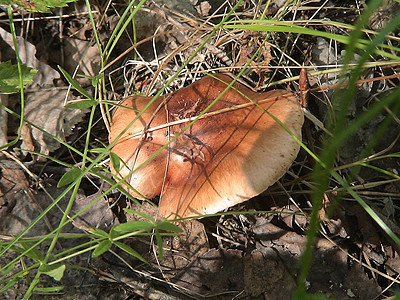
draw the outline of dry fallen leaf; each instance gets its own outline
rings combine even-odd
[[[31,86],[38,85],[52,85],[54,80],[60,78],[60,74],[55,70],[45,63],[41,61],[36,58],[36,50],[35,46],[23,38],[21,37],[17,37],[17,41],[18,45],[19,55],[21,62],[25,64],[29,67],[36,69],[38,71],[33,80]],[[15,56],[13,40],[12,35],[4,29],[0,28],[0,38],[10,47],[2,49],[2,61],[15,60]]]
[[[200,16],[204,17],[209,15],[210,11],[212,8],[212,7],[208,1],[203,1],[199,3],[199,4],[195,6],[195,8]]]
[[[25,106],[25,118],[50,134],[62,139],[72,133],[72,127],[83,118],[84,111],[80,110],[64,109],[64,102],[67,90],[65,89],[42,89],[35,91],[31,90],[26,93]],[[60,74],[55,70],[45,63],[36,58],[36,47],[21,37],[17,37],[20,58],[22,63],[38,70],[33,82],[30,86],[53,87],[54,80],[60,78]],[[22,149],[33,150],[46,154],[57,149],[61,145],[56,140],[39,130],[28,125],[25,125],[22,133]],[[0,27],[0,37],[9,47],[2,49],[2,60],[8,60],[15,59],[15,53],[11,34]],[[0,115],[0,142],[3,146],[7,141],[7,116]],[[11,107],[17,106],[20,100],[18,95],[12,95],[6,103],[4,98],[0,99],[1,104]]]
[[[79,39],[71,38],[66,38],[64,46],[65,56],[64,58],[65,68],[70,74],[74,72],[75,68],[79,65],[79,73],[89,76],[94,76],[99,73],[100,69],[100,55],[99,50],[96,44],[93,44],[89,41]]]
[[[64,102],[67,91],[66,89],[54,89],[50,90],[43,90],[27,94],[25,112],[25,118],[47,132],[57,137],[62,140],[64,140],[66,136],[70,135],[75,124],[82,120],[84,111],[76,109],[68,109],[64,108]],[[38,129],[29,126],[30,130],[30,137],[27,133],[23,138],[22,149],[30,149],[32,144],[30,140],[32,137],[36,152],[37,151],[46,155],[55,150],[60,146],[60,143]]]

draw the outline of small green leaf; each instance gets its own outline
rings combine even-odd
[[[113,152],[110,152],[110,157],[112,165],[116,172],[119,172],[120,168],[120,162],[121,160],[119,156]]]
[[[103,75],[101,74],[100,74],[96,75],[96,76],[92,78],[92,85],[93,87],[97,87],[98,84]]]
[[[74,109],[83,109],[92,107],[98,104],[97,103],[95,100],[91,99],[84,99],[86,100],[82,100],[70,103],[64,106],[65,108]]]
[[[97,257],[101,255],[110,249],[112,245],[111,241],[107,239],[98,244],[98,245],[93,252],[92,255],[93,258]]]
[[[398,292],[400,291],[396,292],[393,300],[400,300],[400,292]]]
[[[71,85],[80,93],[90,100],[95,101],[93,97],[84,89],[83,88],[76,80],[72,78],[68,72],[62,68],[63,67],[58,66],[59,69],[64,76]]]
[[[62,278],[64,274],[66,267],[65,265],[50,265],[44,264],[39,267],[39,271],[55,279],[55,280],[60,281]]]
[[[123,243],[119,242],[115,242],[115,245],[124,251],[133,256],[137,258],[143,262],[147,264],[149,263],[139,254],[139,253],[129,246]]]
[[[6,0],[1,0],[0,3],[7,3],[16,4],[21,7],[27,10],[28,11],[45,13],[49,13],[51,12],[50,8],[63,7],[67,6],[67,3],[77,1],[75,0],[29,0],[31,1],[17,0],[12,1]]]
[[[55,286],[53,287],[35,287],[35,289],[33,289],[37,292],[44,293],[52,293],[59,292],[65,289],[65,287],[63,286]]]
[[[96,227],[92,233],[97,236],[99,237],[103,237],[108,238],[109,236],[110,235],[106,232],[100,229],[97,228]]]
[[[92,174],[100,178],[103,178],[101,174],[97,173],[105,170],[105,168],[98,166],[97,167],[93,167],[90,172]]]
[[[120,232],[115,230],[113,226],[110,231],[110,234],[109,234],[111,238],[111,240],[113,240],[117,238],[123,234],[123,233]]]
[[[143,221],[132,221],[130,222],[119,224],[113,227],[113,230],[119,232],[125,233],[132,232],[140,230],[144,230],[147,231],[153,229],[153,224]]]
[[[10,264],[6,269],[5,269],[1,272],[0,273],[0,278],[4,276],[10,272],[10,271],[14,269],[15,265],[15,263]]]
[[[159,256],[161,261],[163,260],[163,247],[162,238],[158,230],[155,230],[154,232],[156,239],[156,244],[157,242]]]
[[[104,148],[95,148],[88,150],[93,153],[104,153],[105,150],[106,152],[106,149]]]
[[[41,262],[44,260],[44,256],[43,255],[38,249],[34,248],[32,248],[25,254],[26,256],[36,261],[37,262]],[[22,251],[18,251],[21,253],[25,252],[27,250],[32,247],[32,244],[31,244],[27,242],[20,242],[22,249],[20,248]]]
[[[0,296],[3,293],[15,284],[21,279],[19,278],[18,277],[13,279],[8,282],[4,286],[0,288]]]
[[[14,93],[20,91],[20,81],[18,69],[18,65],[14,65],[9,61],[0,63],[0,93]],[[22,77],[23,85],[29,84],[37,72],[37,70],[30,68],[23,64],[21,65]]]
[[[57,187],[62,187],[71,183],[75,181],[81,175],[82,171],[81,169],[74,167],[73,168],[62,176],[57,185]]]
[[[161,221],[156,224],[156,228],[160,230],[170,231],[175,232],[183,232],[183,230],[178,226],[167,221]]]

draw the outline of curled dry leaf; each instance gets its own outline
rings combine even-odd
[[[265,38],[264,33],[251,31],[245,31],[238,42],[240,49],[237,61],[237,66],[244,66],[250,59],[255,53],[255,52],[259,50],[258,59],[256,60],[251,60],[249,68],[251,69],[259,75],[261,75],[265,72],[268,71],[268,67],[272,57],[270,49],[270,44],[264,42]]]
[[[33,79],[33,83],[30,85],[52,85],[54,79],[60,78],[59,73],[47,64],[41,61],[36,58],[36,47],[32,44],[23,38],[18,36],[17,40],[19,55],[21,62],[25,64],[29,67],[36,69],[38,71]],[[10,47],[7,49],[3,49],[3,58],[2,56],[3,61],[14,60],[15,56],[13,38],[11,34],[4,29],[0,28],[0,38]]]
[[[83,118],[85,111],[79,110],[65,109],[64,105],[67,89],[46,89],[43,87],[53,87],[54,80],[60,78],[59,73],[44,62],[36,58],[36,47],[22,37],[17,37],[18,48],[21,61],[28,66],[38,70],[30,86],[39,86],[40,90],[36,90],[31,89],[27,94],[25,105],[25,118],[40,128],[57,137],[63,139],[71,133],[75,124]],[[60,145],[58,141],[45,134],[40,130],[25,123],[22,133],[22,149],[33,150],[46,154],[57,149]],[[0,39],[9,46],[2,50],[2,60],[8,60],[15,59],[14,45],[12,35],[0,27]],[[6,143],[7,121],[6,116],[0,113],[0,141],[1,145]],[[12,95],[8,97],[8,101],[1,96],[0,103],[13,107],[17,106],[20,100],[18,95]]]
[[[64,107],[64,103],[67,91],[66,89],[53,89],[47,90],[43,89],[32,93],[28,93],[26,98],[25,119],[31,122],[40,128],[64,141],[65,137],[71,134],[74,127],[83,117],[86,110],[68,109]],[[24,127],[22,139],[23,143],[21,146],[22,149],[34,150],[46,155],[60,147],[60,143],[42,131],[29,125]]]
[[[301,140],[301,128],[304,120],[303,113],[298,97],[294,93],[284,90],[274,90],[263,93],[256,93],[236,82],[211,108],[208,113],[198,120],[188,129],[184,130],[188,123],[210,105],[227,87],[233,81],[229,76],[220,74],[213,77],[207,76],[176,92],[158,97],[117,141],[116,139],[148,104],[152,97],[132,96],[125,99],[122,103],[123,107],[115,109],[109,143],[115,143],[112,149],[124,162],[118,172],[113,169],[115,176],[125,179],[139,194],[128,188],[133,196],[142,199],[161,195],[159,206],[159,215],[166,218],[181,217],[214,213],[235,205],[261,193],[280,178],[292,164],[299,150],[299,144],[271,115],[280,120],[297,138]],[[141,165],[171,140],[169,145],[143,166]],[[250,101],[256,101],[262,108],[258,107]]]

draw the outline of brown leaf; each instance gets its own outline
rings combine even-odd
[[[73,132],[72,130],[76,123],[82,119],[85,111],[76,109],[64,109],[64,102],[66,94],[66,89],[53,89],[51,90],[42,90],[32,93],[27,94],[25,112],[25,118],[40,128],[62,140]],[[30,127],[31,134],[27,134],[22,137],[23,142],[21,146],[22,149],[31,149],[33,143],[37,152],[46,154],[57,149],[60,145],[60,143],[40,130]]]

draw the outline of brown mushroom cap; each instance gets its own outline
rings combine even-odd
[[[188,122],[176,122],[182,119],[193,118],[197,116],[224,91],[232,79],[226,75],[218,74],[213,77],[207,76],[174,93],[159,97],[120,138],[111,150],[125,161],[118,173],[112,170],[117,176],[122,178],[132,173],[127,180],[141,195],[128,188],[129,192],[137,198],[161,196],[159,206],[159,216],[167,218],[182,217],[215,213],[258,195],[279,179],[291,165],[296,157],[300,146],[286,130],[261,108],[251,103],[249,99],[260,104],[263,108],[282,122],[297,138],[301,140],[301,129],[304,119],[302,108],[295,93],[284,90],[274,90],[263,93],[255,93],[237,82],[222,96],[208,112],[216,112],[198,120],[188,129],[155,157],[139,169],[134,170],[139,166],[188,125]],[[142,96],[132,96],[125,99],[122,104],[129,108],[117,108],[114,115],[110,136],[110,144],[119,135],[148,103],[153,98]],[[173,121],[175,125],[162,126]],[[153,130],[157,125],[162,128]],[[237,106],[232,110],[228,109]]]

